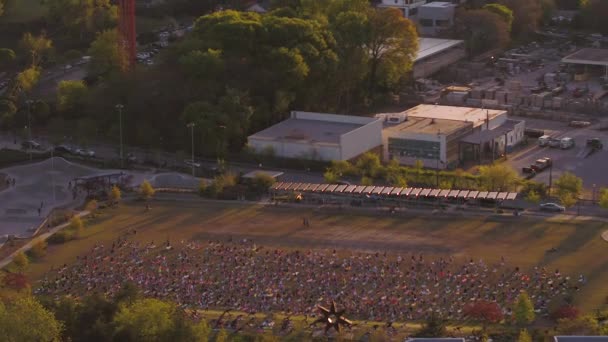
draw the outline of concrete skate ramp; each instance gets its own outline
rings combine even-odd
[[[15,186],[11,186],[0,192],[0,236],[7,235],[28,236],[44,219],[51,210],[56,207],[62,207],[77,204],[83,200],[84,194],[74,199],[71,191],[68,187],[68,182],[77,177],[105,173],[109,170],[100,170],[70,162],[60,157],[56,157],[37,163],[15,166],[0,170],[8,176],[16,180]],[[42,204],[42,209],[39,216],[38,209]]]

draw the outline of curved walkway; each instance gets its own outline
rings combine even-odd
[[[65,228],[70,224],[69,220],[68,222],[62,224],[51,228],[49,232],[44,233],[33,239],[4,259],[0,261],[0,268],[3,268],[12,262],[13,258],[20,252],[24,253],[31,249],[34,245],[40,241],[43,241],[47,239],[52,235]],[[76,214],[76,216],[85,217],[91,213],[88,211],[83,211]]]

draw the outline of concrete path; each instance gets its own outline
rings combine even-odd
[[[23,246],[1,261],[0,262],[0,268],[4,268],[6,266],[11,263],[16,254],[20,252],[24,253],[31,249],[34,245],[40,241],[44,241],[52,235],[65,228],[71,223],[69,221],[62,224],[51,228],[49,232],[44,233],[33,239],[25,245]],[[76,214],[76,216],[85,217],[91,213],[88,211],[83,211]]]

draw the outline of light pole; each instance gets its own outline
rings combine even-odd
[[[195,175],[195,169],[194,150],[194,131],[195,123],[193,122],[187,124],[187,127],[191,129],[191,158],[192,172],[193,178]]]
[[[28,114],[27,118],[28,124],[27,123],[28,131],[28,138],[30,142],[29,151],[29,158],[31,162],[32,160],[32,148],[31,143],[32,139],[31,128],[31,106],[33,102],[33,100],[29,99],[25,101],[27,102],[26,103],[28,108]]]
[[[54,148],[52,148],[51,151],[51,163],[52,169],[51,174],[51,178],[53,193],[53,203],[56,203],[56,192],[54,178]]]
[[[437,138],[439,143],[439,147],[436,162],[437,160],[436,167],[436,187],[439,188],[439,166],[441,155],[441,132],[439,129],[437,133]]]
[[[123,142],[122,123],[122,111],[124,107],[122,104],[117,104],[115,107],[118,109],[119,113],[119,121],[120,141],[120,156],[121,168],[124,168],[123,149]]]

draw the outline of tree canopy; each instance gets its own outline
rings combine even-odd
[[[478,54],[490,50],[506,46],[510,42],[509,31],[509,26],[502,16],[492,11],[484,9],[477,9],[475,10],[459,10],[455,22],[455,30],[457,35],[466,41],[467,48],[471,54]]]
[[[37,301],[31,297],[19,298],[5,306],[1,301],[0,304],[0,336],[3,336],[3,340],[9,342],[39,341],[44,342],[58,341],[62,330],[62,326],[55,318],[53,314],[46,309]]]
[[[513,309],[515,322],[519,325],[523,326],[529,324],[534,321],[535,318],[534,307],[530,298],[526,292],[522,292],[518,296]]]
[[[88,94],[88,90],[86,85],[83,81],[75,80],[64,80],[59,82],[57,89],[57,106],[60,111],[66,113],[68,117],[73,117],[82,116],[82,112],[84,108],[84,104],[86,103],[86,97]]]
[[[128,66],[128,59],[126,51],[122,46],[120,37],[118,31],[114,29],[110,29],[98,33],[95,39],[92,43],[88,53],[91,57],[91,60],[88,66],[89,72],[93,75],[106,75],[126,70]]]
[[[480,180],[482,185],[482,188],[489,191],[513,191],[519,182],[518,176],[514,169],[507,165],[501,164],[493,164],[479,167]]]
[[[513,19],[513,11],[507,7],[503,5],[495,3],[491,3],[484,6],[483,5],[483,9],[489,11],[498,15],[504,20],[507,25],[508,31],[510,32],[512,27]]]

